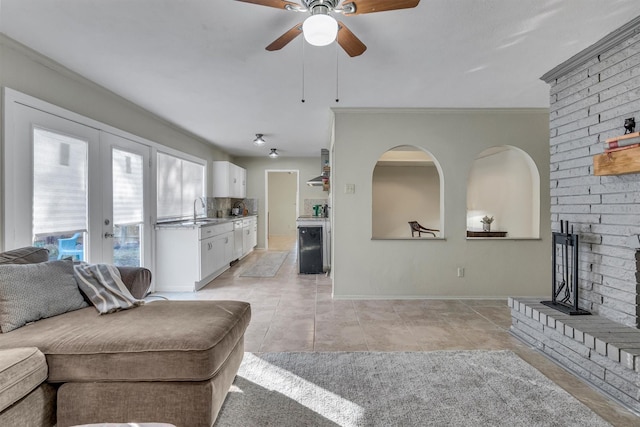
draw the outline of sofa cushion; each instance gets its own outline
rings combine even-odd
[[[0,331],[5,333],[20,327],[30,322],[86,307],[87,304],[79,290],[73,272],[73,262],[69,260],[62,260],[35,264],[0,264]]]
[[[25,247],[16,249],[0,253],[0,264],[25,264],[40,263],[48,261],[48,252],[46,249],[38,247]]]
[[[249,303],[236,301],[154,301],[132,310],[121,311],[101,317],[93,307],[42,320],[8,333],[0,335],[0,349],[21,346],[36,346],[46,355],[49,368],[49,382],[94,381],[200,381],[212,378],[225,361],[238,342],[242,339],[251,317]]]
[[[47,377],[47,367],[45,356],[36,348],[31,347],[27,348],[19,348],[0,350],[0,412],[22,399],[44,382]]]

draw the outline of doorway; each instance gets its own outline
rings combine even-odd
[[[265,206],[266,212],[265,249],[276,249],[281,242],[295,240],[296,236],[296,220],[298,216],[299,192],[299,170],[266,170],[266,189]]]

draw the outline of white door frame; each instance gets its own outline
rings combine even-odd
[[[264,232],[265,250],[269,249],[268,248],[269,234],[269,173],[287,172],[296,173],[296,216],[299,216],[299,206],[300,184],[299,178],[300,174],[298,169],[265,169],[265,199]]]
[[[158,148],[167,151],[166,147],[84,116],[4,86],[3,90],[4,122],[4,149],[2,161],[4,170],[2,186],[4,191],[0,212],[7,212],[7,207],[12,205],[18,196],[18,189],[14,188],[16,174],[19,170],[18,165],[30,165],[32,160],[16,156],[14,144],[16,143],[15,126],[21,107],[28,107],[43,113],[66,120],[73,124],[85,126],[98,134],[94,150],[89,150],[90,162],[100,168],[99,157],[99,132],[106,132],[149,147],[151,156],[149,161],[151,172],[155,171],[155,155]],[[31,235],[30,231],[15,228],[16,215],[26,215],[22,208],[14,212],[4,213],[2,220],[2,238],[3,250],[24,246],[25,235]],[[89,205],[89,231],[96,237],[102,234],[102,221],[91,225],[92,218],[103,218],[102,201]],[[150,203],[145,222],[150,230],[157,219],[156,207],[154,203]],[[92,252],[101,257],[102,247],[102,239],[94,238],[89,248],[89,257]],[[89,173],[89,187],[101,189],[101,178],[100,173]],[[152,201],[156,193],[156,179],[148,179],[148,196]],[[151,250],[150,264],[144,266],[154,271],[155,259]],[[150,249],[154,247],[154,233],[149,240]],[[30,185],[32,177],[29,182],[21,185]],[[29,228],[31,223],[29,215]],[[31,189],[28,194],[33,194]]]

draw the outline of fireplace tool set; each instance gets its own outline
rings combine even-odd
[[[553,232],[552,247],[552,301],[542,301],[543,304],[569,315],[587,315],[591,313],[578,307],[579,298],[578,277],[578,266],[579,244],[578,235],[573,233],[573,226],[569,232],[569,221],[560,221],[561,228],[560,232]],[[558,272],[562,274],[558,278]]]

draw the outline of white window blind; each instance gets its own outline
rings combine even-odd
[[[114,224],[123,225],[138,224],[144,222],[143,215],[144,198],[143,185],[143,157],[139,155],[117,149],[113,149],[112,153],[113,187],[113,202]]]
[[[69,233],[87,230],[88,216],[88,185],[87,162],[88,145],[87,141],[82,140],[36,128],[33,133],[33,234],[37,236]]]
[[[203,165],[163,153],[158,153],[157,164],[158,165],[157,174],[158,195],[157,202],[158,220],[186,218],[193,216],[193,206],[195,199],[204,196],[204,191],[205,169]]]

